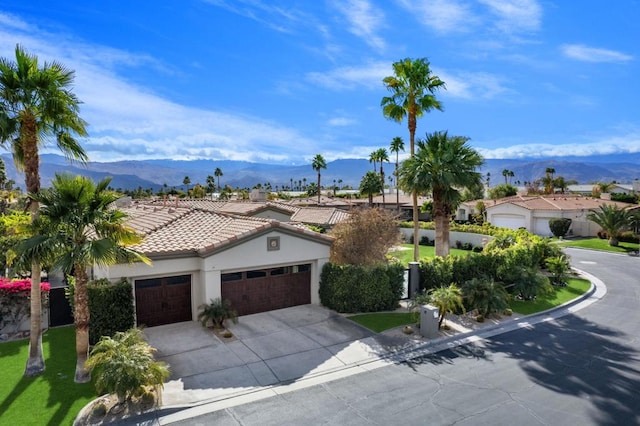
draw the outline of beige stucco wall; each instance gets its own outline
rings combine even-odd
[[[583,209],[577,210],[529,210],[513,204],[506,203],[495,206],[488,206],[487,213],[487,221],[493,224],[496,216],[503,215],[519,216],[524,218],[525,223],[525,227],[529,232],[536,233],[542,236],[551,236],[550,232],[537,232],[536,226],[536,222],[547,221],[552,218],[570,218],[572,222],[568,235],[573,236],[596,236],[599,227],[585,218],[589,211]]]
[[[481,234],[460,232],[451,231],[450,234],[450,243],[451,247],[455,247],[456,241],[460,241],[462,243],[470,243],[475,246],[482,246],[492,239],[493,237]],[[431,240],[435,240],[435,231],[433,230],[419,229],[419,236],[421,237],[425,235]],[[413,234],[413,228],[399,228],[405,240],[408,241]]]
[[[191,293],[193,319],[195,320],[200,305],[207,302],[211,299],[221,297],[221,273],[311,263],[311,303],[319,304],[319,290],[320,274],[322,267],[329,259],[330,245],[275,230],[238,244],[223,251],[204,258],[197,256],[186,258],[155,260],[151,266],[142,264],[126,265],[116,265],[109,268],[94,268],[94,278],[107,278],[115,282],[125,276],[133,283],[137,279],[158,277],[172,275],[192,274],[192,288]],[[267,241],[268,237],[280,237],[280,250],[267,251]]]

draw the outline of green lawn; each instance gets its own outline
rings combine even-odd
[[[46,369],[43,375],[32,378],[24,378],[23,374],[27,358],[29,340],[12,341],[0,344],[0,424],[13,425],[71,425],[75,417],[82,407],[96,397],[93,383],[79,384],[74,383],[75,359],[75,327],[63,327],[48,330],[43,336],[43,347]]]
[[[574,247],[605,251],[621,253],[627,253],[633,251],[637,251],[639,247],[639,244],[620,242],[619,247],[613,247],[608,244],[608,240],[596,238],[590,238],[592,239],[569,240],[557,243],[564,247]]]
[[[405,265],[412,261],[413,261],[413,244],[403,244],[402,246],[409,249],[407,250],[398,250],[390,251],[389,254],[394,257],[399,259]],[[432,246],[424,246],[420,245],[419,248],[419,259],[428,258],[433,258],[435,255],[435,248]],[[472,251],[461,250],[452,248],[449,253],[454,256],[464,256],[469,255]]]
[[[356,322],[377,333],[381,332],[385,330],[409,324],[414,324],[416,321],[416,316],[412,313],[370,313],[368,314],[360,314],[348,317],[352,321]]]
[[[578,297],[586,292],[590,288],[591,284],[589,280],[574,278],[570,278],[566,287],[554,287],[555,292],[551,295],[543,297],[537,297],[535,301],[512,301],[510,305],[513,311],[522,314],[527,315],[543,311],[560,305]]]

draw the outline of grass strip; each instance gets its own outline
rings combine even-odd
[[[615,247],[608,244],[608,240],[596,238],[589,239],[571,240],[567,240],[557,243],[561,246],[566,247],[573,247],[617,253],[627,253],[638,250],[639,244],[634,243],[620,242],[618,246]]]
[[[580,296],[588,291],[591,285],[590,281],[578,278],[570,278],[566,287],[554,287],[554,292],[546,296],[538,296],[534,301],[527,301],[513,300],[510,304],[513,311],[524,315],[528,315],[544,311],[561,305]]]
[[[416,316],[412,313],[368,313],[366,314],[360,314],[351,316],[347,318],[377,333],[381,332],[385,330],[405,325],[416,323]]]

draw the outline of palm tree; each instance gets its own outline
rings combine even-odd
[[[384,176],[385,176],[383,168],[383,163],[389,161],[387,150],[384,148],[380,148],[374,152],[376,160],[380,165],[380,176],[382,188],[383,206],[385,203],[385,194],[384,187],[385,183]]]
[[[433,200],[433,215],[435,223],[435,255],[444,257],[448,255],[450,246],[449,241],[449,231],[451,215],[454,211],[461,198],[460,190],[481,184],[481,174],[475,170],[485,162],[477,151],[467,145],[468,138],[460,136],[449,137],[446,131],[427,134],[426,139],[418,141],[418,152],[403,163],[400,169],[400,185],[405,189],[416,193],[431,193]]]
[[[369,162],[372,163],[373,163],[373,171],[376,172],[377,170],[377,149],[376,151],[372,151],[369,157]]]
[[[552,194],[554,191],[554,175],[556,171],[553,167],[547,167],[545,170],[545,177],[542,178],[542,182],[545,188],[545,193],[548,194]]]
[[[396,183],[396,197],[397,211],[400,212],[399,201],[399,188],[397,184],[399,164],[399,152],[404,150],[404,142],[401,137],[397,136],[392,139],[390,148],[390,152],[396,153],[395,171]]]
[[[38,193],[40,189],[39,160],[39,147],[51,139],[55,140],[56,145],[68,160],[88,161],[87,155],[75,137],[87,135],[85,122],[79,116],[79,106],[80,102],[71,90],[74,79],[74,72],[67,69],[59,62],[45,63],[40,67],[37,57],[29,54],[18,44],[15,49],[15,61],[0,57],[0,146],[11,151],[16,165],[25,172],[25,189],[31,193]],[[33,376],[43,373],[45,366],[42,352],[41,311],[41,266],[38,258],[32,258],[31,263],[31,276],[32,280],[30,314],[31,319],[29,353],[24,376]],[[31,202],[28,207],[34,221],[37,215],[38,207],[37,202]]]
[[[88,304],[87,284],[88,280],[87,269],[95,265],[102,266],[141,261],[147,264],[151,263],[148,257],[126,246],[140,242],[142,238],[125,225],[126,214],[109,206],[120,197],[117,193],[106,190],[112,178],[107,178],[96,184],[90,179],[82,176],[56,175],[52,182],[52,187],[33,194],[29,194],[29,198],[42,206],[35,225],[40,232],[22,243],[20,252],[28,254],[38,252],[46,253],[48,259],[52,259],[53,268],[74,276],[75,280],[74,303],[74,320],[76,328],[76,345],[77,359],[75,377],[76,383],[84,383],[90,381],[90,371],[85,367],[89,346],[89,324],[90,316]]]
[[[325,160],[321,154],[316,154],[312,160],[312,167],[317,173],[317,194],[318,200],[317,202],[320,206],[321,190],[320,192],[321,184],[321,170],[328,168]]]
[[[373,207],[373,195],[379,193],[382,189],[381,182],[377,173],[370,171],[368,171],[362,179],[360,183],[359,192],[363,195],[367,195],[368,197],[370,207]]]
[[[183,180],[183,183],[186,187],[186,193],[188,197],[189,185],[191,182],[189,176],[185,176]]]
[[[414,157],[415,133],[417,125],[417,118],[433,109],[442,110],[442,104],[434,97],[438,89],[445,88],[445,84],[439,77],[432,74],[428,60],[424,58],[414,60],[407,58],[392,64],[395,75],[386,77],[382,80],[386,88],[391,92],[391,96],[383,97],[381,103],[385,117],[399,123],[406,117],[407,118],[410,141],[410,155]],[[419,234],[418,211],[417,192],[412,192],[414,233],[414,261],[418,261],[419,255]]]
[[[214,175],[217,179],[217,186],[219,190],[220,188],[220,177],[224,176],[222,170],[218,167],[217,167],[214,172]]]
[[[432,289],[428,292],[430,303],[438,308],[439,314],[438,327],[441,327],[446,314],[453,313],[458,309],[464,310],[463,301],[463,297],[461,289],[454,284],[452,284],[447,287],[440,287]]]
[[[216,188],[215,182],[215,178],[213,176],[209,175],[206,177],[207,189],[210,193],[211,191],[211,199],[213,200],[214,193]]]
[[[511,172],[507,169],[503,169],[502,173],[502,177],[503,175],[505,181],[505,185],[509,184],[508,183],[507,177],[509,176],[509,172]]]
[[[587,215],[587,219],[595,223],[601,227],[608,236],[608,242],[610,246],[619,246],[618,236],[629,224],[629,211],[622,209],[615,205],[611,204],[603,204],[596,210],[592,211]]]

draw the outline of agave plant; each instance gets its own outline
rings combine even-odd
[[[228,319],[232,320],[233,324],[237,323],[237,312],[232,307],[228,300],[221,300],[220,298],[210,299],[210,303],[200,305],[199,308],[201,311],[198,315],[198,319],[205,328],[210,320],[214,328],[221,329],[225,327],[224,323]]]
[[[169,368],[166,363],[154,360],[154,350],[145,340],[141,330],[133,328],[125,332],[118,332],[112,337],[104,336],[94,347],[86,363],[87,368],[91,369],[95,382],[96,390],[100,393],[113,393],[117,395],[119,404],[130,401],[132,397],[144,394],[146,386],[162,386],[165,379],[169,377]]]

